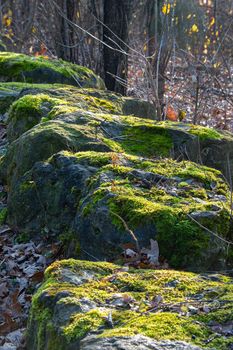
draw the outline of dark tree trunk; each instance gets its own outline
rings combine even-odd
[[[114,48],[114,50],[105,45],[103,51],[104,65],[105,79],[105,83],[108,89],[112,91],[118,92],[124,94],[126,93],[127,77],[128,59],[127,54],[118,51],[120,46],[124,52],[128,52],[127,45],[123,44],[128,42],[128,37],[129,23],[131,14],[132,4],[132,0],[104,0],[104,27],[103,32],[104,38],[104,42],[108,45]],[[116,34],[121,40],[117,39],[117,37],[113,34]]]
[[[155,52],[157,48],[161,38],[161,26],[160,9],[162,5],[162,1],[160,0],[147,0],[146,11],[147,23],[148,51],[148,55],[150,56],[154,55]]]
[[[61,57],[66,60],[74,62],[77,60],[76,53],[77,50],[75,46],[76,41],[75,30],[73,26],[69,24],[69,23],[66,19],[66,18],[70,21],[75,23],[78,6],[79,1],[75,0],[62,0],[61,8],[65,18],[61,18],[61,32],[62,38]]]

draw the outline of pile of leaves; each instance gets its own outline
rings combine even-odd
[[[60,248],[59,244],[47,245],[43,243],[36,245],[32,242],[22,243],[18,243],[19,235],[10,229],[7,225],[0,226],[0,348],[3,350],[12,349],[10,350],[24,349],[24,335],[33,293],[39,286],[43,279],[45,268],[55,259]]]
[[[132,267],[138,269],[168,269],[169,267],[168,262],[163,258],[159,256],[159,248],[158,243],[156,240],[150,239],[150,248],[138,248],[134,245],[132,243],[126,244],[125,244],[123,248],[124,248],[123,253],[122,252],[123,265],[126,266]]]

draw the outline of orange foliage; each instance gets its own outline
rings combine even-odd
[[[177,121],[178,119],[178,113],[170,106],[168,106],[166,112],[166,119],[167,119],[171,121]]]
[[[36,57],[41,56],[45,57],[43,58],[48,58],[47,54],[47,50],[46,46],[42,43],[39,51],[36,52],[34,56]]]

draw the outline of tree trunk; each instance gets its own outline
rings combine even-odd
[[[69,23],[66,19],[66,18],[71,21],[75,23],[76,20],[77,8],[79,1],[73,0],[62,0],[61,7],[64,17],[65,18],[61,18],[61,31],[62,41],[62,46],[60,49],[60,53],[61,53],[60,57],[64,59],[69,61],[76,62],[77,56],[76,58],[76,54],[77,48],[75,47],[76,41],[75,31],[73,26],[69,24]]]
[[[108,46],[105,45],[103,50],[105,81],[106,86],[109,90],[125,94],[127,85],[128,58],[127,55],[128,49],[126,44],[128,43],[128,34],[132,5],[132,0],[105,0],[104,3],[104,30],[103,28],[104,41]],[[114,50],[108,47],[109,46],[114,47]]]

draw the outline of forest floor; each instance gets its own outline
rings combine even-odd
[[[15,230],[6,225],[2,224],[0,227],[0,350],[20,350],[24,349],[25,335],[25,329],[28,317],[33,293],[42,281],[44,276],[44,271],[47,265],[54,261],[59,250],[59,245],[40,244],[36,246],[33,242],[26,242],[23,234],[19,235],[16,228]],[[7,188],[2,184],[0,184],[0,205],[1,209],[7,208]],[[6,129],[3,123],[0,126],[0,148],[4,148],[7,144],[6,135]]]
[[[33,242],[21,243],[22,237],[15,232],[6,225],[0,226],[0,350],[21,350],[25,349],[25,331],[31,303],[32,295],[42,281],[44,276],[44,269],[56,259],[59,249],[59,245],[41,244],[36,246]],[[5,194],[4,187],[1,185],[1,194]]]
[[[186,115],[185,121],[192,123],[194,115],[197,113],[197,119],[198,123],[204,126],[213,127],[223,130],[227,130],[233,132],[233,82],[232,78],[233,74],[233,66],[230,71],[220,67],[213,72],[207,67],[203,66],[199,73],[199,81],[198,92],[194,73],[196,72],[195,65],[186,65],[178,56],[175,63],[169,63],[165,78],[165,94],[164,99],[166,104],[165,108],[178,114],[179,110],[185,111]],[[148,85],[147,79],[145,79],[144,61],[143,63],[136,57],[129,60],[128,89],[128,94],[136,96],[149,101],[153,101],[153,95]]]

